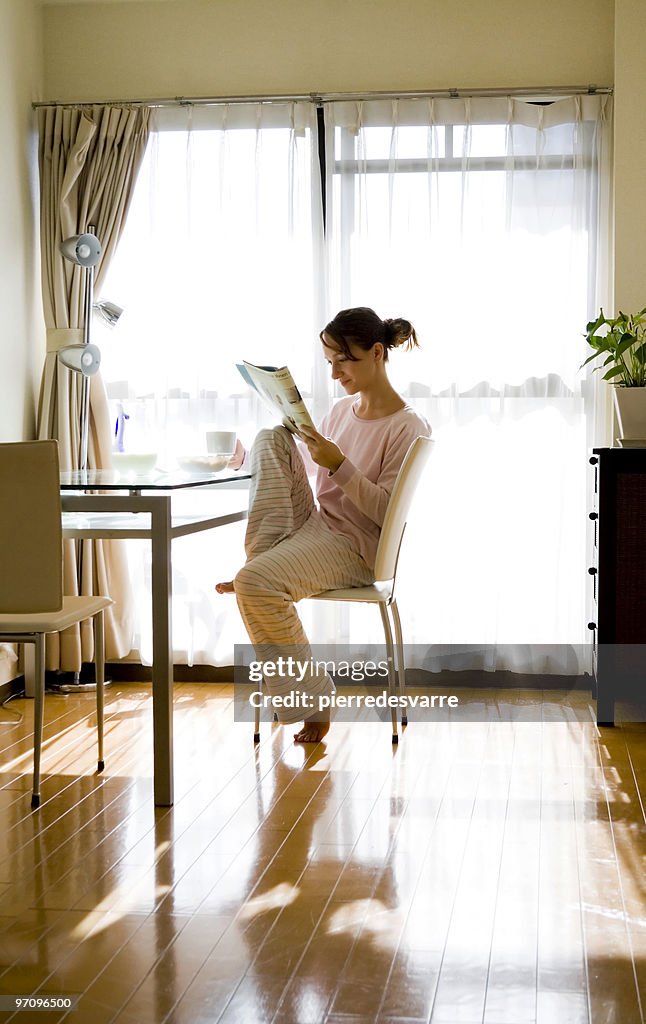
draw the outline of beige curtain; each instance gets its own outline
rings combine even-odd
[[[39,438],[58,438],[62,470],[76,469],[78,464],[81,375],[68,370],[58,359],[58,349],[83,339],[84,269],[64,259],[58,247],[63,239],[87,231],[92,224],[102,246],[102,255],[96,269],[95,286],[97,296],[122,231],[149,134],[149,108],[95,106],[90,108],[47,106],[38,109],[41,204],[41,240],[42,288],[47,337],[47,352],[41,387],[38,420]],[[131,649],[131,601],[123,541],[94,541],[84,543],[82,593],[108,593],[116,603],[106,611],[106,657],[121,658]],[[111,435],[107,396],[99,373],[91,378],[88,467],[110,467]],[[82,662],[93,659],[92,627],[87,623],[49,638],[46,667],[79,672]],[[64,553],[64,584],[66,594],[78,593],[75,543],[67,542]]]

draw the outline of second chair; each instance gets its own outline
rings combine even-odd
[[[61,631],[86,619],[94,619],[98,748],[98,770],[104,767],[103,738],[104,694],[104,609],[113,603],[108,596],[63,596],[63,559],[58,444],[53,440],[0,444],[0,477],[4,482],[0,497],[0,642],[35,645],[34,738],[34,762],[31,806],[35,809],[40,803],[40,768],[43,732],[45,676],[45,638],[47,634]]]

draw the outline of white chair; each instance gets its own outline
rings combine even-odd
[[[0,444],[0,607],[0,642],[35,645],[34,766],[31,806],[36,809],[40,803],[40,765],[43,729],[45,674],[45,635],[63,630],[91,617],[94,622],[98,743],[98,771],[103,770],[104,656],[104,635],[103,610],[113,602],[107,596],[63,596],[63,559],[58,444],[53,440]]]
[[[396,676],[400,696],[404,697],[405,673],[405,663],[401,622],[394,594],[398,560],[407,519],[418,483],[435,444],[430,438],[419,436],[412,442],[405,457],[392,490],[380,536],[374,568],[375,582],[369,586],[329,590],[313,596],[310,600],[353,602],[377,604],[380,610],[385,637],[389,674],[389,692],[392,697],[396,695]],[[393,744],[398,744],[397,711],[394,705],[391,710]],[[260,711],[256,707],[254,741],[259,742]],[[395,669],[395,647],[389,613],[392,613],[397,655]],[[402,725],[407,725],[407,715],[402,710]]]

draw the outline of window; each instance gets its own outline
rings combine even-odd
[[[585,632],[585,552],[586,450],[592,439],[593,401],[578,368],[586,355],[582,329],[603,298],[603,228],[608,179],[604,172],[611,99],[586,95],[543,105],[505,99],[368,101],[325,104],[327,237],[323,234],[314,106],[307,104],[259,104],[192,112],[166,112],[158,124],[105,293],[128,308],[123,325],[103,344],[105,376],[111,396],[128,404],[130,444],[153,437],[168,459],[201,443],[205,429],[235,426],[247,443],[265,416],[231,365],[240,357],[263,363],[288,363],[319,419],[331,400],[317,332],[340,307],[371,304],[383,316],[406,316],[417,328],[423,348],[413,354],[393,354],[392,381],[431,422],[438,442],[424,499],[409,529],[401,597],[417,664],[438,666],[438,642],[460,648],[459,666],[506,667],[527,671],[580,669]],[[236,618],[217,601],[199,599],[203,641],[176,644],[196,659],[230,663]],[[368,639],[380,636],[361,610],[316,609],[316,636],[323,642],[360,629]],[[224,577],[216,560],[241,552],[240,537],[214,558],[209,584]],[[228,642],[211,643],[224,624],[230,632]]]

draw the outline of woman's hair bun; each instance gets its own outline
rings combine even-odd
[[[382,320],[371,307],[353,307],[339,312],[320,334],[321,339],[326,345],[330,338],[338,348],[349,359],[356,359],[350,348],[351,343],[367,352],[377,343],[384,344],[384,362],[388,357],[388,350],[405,345],[407,350],[418,347],[417,337],[414,329],[409,321],[401,318]]]
[[[418,346],[416,333],[412,325],[408,320],[401,318],[388,318],[384,320],[384,328],[385,344],[387,348],[395,348],[404,345],[407,351]]]

